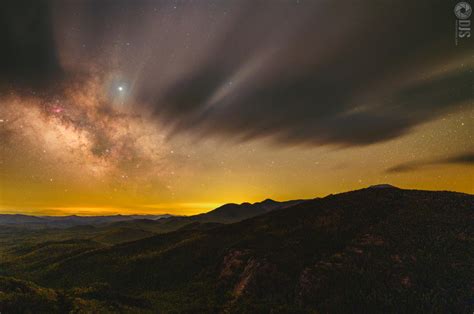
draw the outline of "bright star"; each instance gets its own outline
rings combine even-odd
[[[124,88],[121,86],[119,86],[118,89],[119,91],[123,91]]]

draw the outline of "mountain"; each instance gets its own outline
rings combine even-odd
[[[252,204],[248,203],[236,204],[226,204],[209,212],[192,216],[175,216],[167,214],[161,215],[122,215],[100,216],[79,216],[75,215],[67,216],[33,216],[14,214],[0,214],[0,225],[7,225],[12,226],[19,225],[26,227],[39,229],[46,228],[68,228],[77,226],[100,225],[110,225],[106,227],[133,228],[158,233],[174,231],[189,223],[198,222],[233,223],[278,209],[285,208],[296,204],[302,202],[302,200],[296,200],[279,202],[269,199],[264,201]]]
[[[189,217],[192,221],[205,222],[232,223],[263,214],[279,209],[286,208],[297,204],[303,202],[303,200],[296,200],[279,202],[269,199],[264,200],[264,201],[251,204],[251,203],[234,204],[232,203],[226,204],[207,213],[197,215]]]
[[[107,285],[95,285],[86,289],[75,289],[65,292],[41,287],[31,282],[8,277],[4,277],[0,276],[0,311],[7,313],[113,313],[127,313],[140,311],[148,305],[139,300],[112,292]]]
[[[0,214],[0,224],[23,224],[46,223],[48,219],[41,218],[41,217],[24,215],[18,214]]]
[[[79,216],[75,215],[67,216],[34,216],[14,214],[0,214],[0,225],[17,225],[19,224],[24,226],[40,228],[50,227],[65,228],[81,225],[94,225],[139,219],[144,219],[155,220],[172,217],[173,216],[168,214],[160,215],[122,215],[100,216]]]
[[[71,294],[75,291],[108,287],[99,301],[112,306],[115,295],[134,300],[132,312],[195,313],[302,313],[449,312],[464,313],[472,310],[474,273],[473,241],[474,237],[474,196],[462,193],[409,190],[387,187],[364,189],[301,202],[235,223],[222,225],[197,222],[179,230],[112,246],[95,246],[82,241],[80,253],[73,253],[48,261],[47,266],[34,267],[34,260],[27,260],[29,248],[19,253],[7,252],[10,264],[0,263],[5,275],[32,281],[46,288]],[[15,260],[21,261],[21,269],[12,268]],[[1,295],[12,291],[0,286]]]
[[[245,203],[239,204],[229,203],[203,214],[188,216],[172,216],[157,220],[143,219],[137,219],[120,221],[108,224],[107,228],[124,228],[137,229],[155,233],[164,233],[178,230],[189,224],[197,228],[196,222],[202,224],[201,228],[208,228],[207,223],[222,224],[226,224],[238,222],[250,218],[267,213],[271,211],[286,208],[304,202],[304,200],[293,200],[280,202],[268,199],[261,202],[253,203]]]
[[[396,188],[398,188],[394,186],[389,184],[378,184],[376,185],[372,185],[368,187],[371,189],[383,189],[390,188],[388,189],[393,188],[391,189]]]
[[[92,238],[92,240],[100,243],[111,244],[116,244],[126,242],[133,241],[150,237],[156,234],[155,233],[139,229],[125,228],[116,228],[107,231],[96,236]]]
[[[31,247],[34,243],[66,241],[77,239],[96,241],[101,244],[115,244],[143,239],[155,235],[175,231],[179,229],[209,229],[219,224],[236,222],[274,210],[284,208],[302,202],[302,200],[279,202],[268,199],[264,201],[252,204],[248,203],[239,204],[227,204],[207,213],[191,216],[153,215],[124,215],[102,216],[44,216],[40,217],[23,215],[0,215],[0,243],[5,249],[11,247]],[[0,255],[2,248],[0,246]]]

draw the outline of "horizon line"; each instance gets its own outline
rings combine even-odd
[[[153,204],[143,205],[142,209],[148,208],[152,209],[167,208],[170,210],[165,212],[156,212],[142,211],[137,212],[115,211],[111,212],[105,211],[90,213],[94,210],[104,209],[108,208],[116,210],[120,208],[108,206],[101,207],[99,206],[55,207],[48,207],[41,210],[35,210],[32,214],[28,211],[12,210],[3,210],[4,206],[0,205],[0,215],[19,215],[39,217],[69,217],[74,216],[78,217],[123,216],[157,216],[168,215],[178,217],[192,216],[207,213],[227,204],[235,204],[240,205],[246,203],[254,204],[262,202],[266,200],[272,200],[278,202],[301,200],[309,200],[319,198],[361,190],[377,187],[385,186],[402,190],[411,190],[437,192],[448,192],[474,195],[473,193],[449,190],[439,190],[421,189],[403,188],[393,185],[384,183],[380,184],[371,185],[357,189],[327,194],[323,196],[317,196],[310,198],[297,198],[281,200],[276,200],[272,198],[266,198],[260,201],[254,202],[236,202],[214,203],[207,202],[183,203],[177,203],[175,204],[198,205],[193,207],[187,207],[173,208],[159,204]],[[169,212],[171,211],[188,208],[188,213],[179,213],[173,214]],[[34,212],[39,212],[44,210],[44,214]],[[205,211],[197,211],[200,209],[205,209]],[[75,207],[79,210],[72,211]],[[62,210],[70,210],[67,213]],[[213,206],[203,206],[204,204]]]

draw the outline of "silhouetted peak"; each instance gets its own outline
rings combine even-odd
[[[398,187],[388,184],[378,184],[376,185],[372,185],[368,187],[371,189],[388,189],[386,188],[398,189]]]

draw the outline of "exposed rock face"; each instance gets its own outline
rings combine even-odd
[[[218,279],[224,280],[229,278],[235,275],[235,273],[242,269],[244,263],[248,255],[248,251],[238,250],[231,250],[224,258],[222,265],[220,274]]]
[[[239,298],[245,291],[251,281],[255,276],[256,271],[262,266],[256,259],[252,258],[251,258],[248,262],[244,270],[240,276],[238,281],[233,290],[233,295],[235,299]]]
[[[114,246],[94,246],[92,241],[50,243],[39,251],[37,246],[17,252],[7,263],[0,261],[0,269],[25,275],[35,275],[36,281],[46,287],[63,289],[92,286],[96,283],[106,283],[118,293],[154,291],[154,296],[163,298],[164,302],[155,302],[156,312],[168,312],[172,309],[178,312],[249,313],[309,313],[386,313],[395,309],[401,312],[448,312],[463,313],[468,310],[472,284],[472,257],[470,253],[473,241],[474,196],[460,193],[420,191],[386,188],[358,190],[300,203],[290,208],[278,210],[233,224],[207,228],[188,228]],[[51,252],[58,253],[51,262]]]

